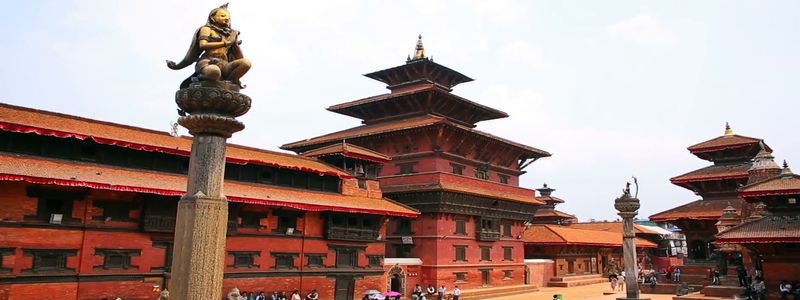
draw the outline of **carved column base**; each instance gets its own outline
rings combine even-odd
[[[195,195],[184,195],[179,202],[177,222],[175,230],[174,258],[181,261],[173,261],[173,267],[170,282],[170,290],[173,295],[181,295],[181,300],[193,300],[216,299],[221,296],[223,276],[227,224],[228,204],[226,198],[214,198],[208,197],[199,192]]]

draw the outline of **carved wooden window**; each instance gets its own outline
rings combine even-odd
[[[228,255],[233,257],[233,264],[228,267],[235,268],[259,268],[260,266],[255,263],[255,259],[260,256],[261,252],[259,251],[228,251]]]
[[[281,252],[273,252],[270,254],[274,257],[275,261],[274,269],[296,269],[294,259],[300,255],[297,253]]]
[[[149,199],[145,202],[144,217],[142,227],[144,231],[155,232],[173,232],[175,228],[175,224],[177,211],[177,199],[173,199],[161,197],[154,197]]]
[[[483,164],[479,166],[478,166],[475,171],[475,177],[481,179],[488,180],[490,175],[489,174],[489,165],[487,164]]]
[[[466,254],[467,246],[465,245],[454,245],[455,255],[455,261],[458,262],[465,262],[467,261]]]
[[[412,258],[412,251],[413,245],[403,244],[396,244],[395,246],[394,244],[395,256],[397,258]]]
[[[453,174],[462,175],[463,175],[463,173],[465,166],[451,163],[452,171]]]
[[[358,258],[356,249],[350,248],[337,248],[336,251],[336,264],[335,262],[337,268],[356,268],[358,264]]]
[[[324,260],[327,256],[327,254],[325,253],[307,253],[305,254],[307,261],[307,267],[316,268],[321,268],[325,267],[324,264]]]
[[[513,270],[503,270],[503,279],[508,280],[513,279]]]
[[[412,234],[412,224],[410,219],[406,218],[398,218],[400,219],[396,219],[396,229],[395,234],[399,235],[403,235]]]
[[[93,267],[96,270],[119,270],[138,269],[138,266],[132,264],[131,257],[141,255],[141,249],[113,249],[95,248],[95,255],[104,257],[103,265]]]
[[[384,255],[367,255],[368,263],[368,267],[382,267]]]
[[[480,247],[481,253],[481,261],[491,261],[491,246],[482,246]]]
[[[416,163],[403,163],[401,164],[397,164],[397,165],[399,169],[399,174],[409,174],[416,173],[416,171],[414,169],[414,167]]]
[[[503,260],[506,261],[512,261],[513,259],[513,247],[503,247],[503,252],[504,252],[503,256]]]
[[[458,235],[467,235],[466,226],[467,228],[467,220],[463,219],[456,219],[455,222],[455,234]]]
[[[500,183],[504,184],[508,184],[509,182],[509,176],[507,175],[502,174],[498,174],[499,179]]]
[[[12,272],[13,268],[9,268],[3,267],[4,257],[5,256],[10,256],[15,255],[15,248],[0,248],[0,273],[8,273]]]
[[[467,282],[467,276],[468,272],[454,272],[455,281],[458,282]]]
[[[245,228],[263,228],[266,226],[261,225],[261,219],[266,218],[266,213],[244,211],[240,212],[241,222],[240,227]]]
[[[102,221],[102,220],[109,221],[131,221],[130,215],[130,211],[135,209],[137,205],[133,202],[111,201],[104,201],[96,200],[92,202],[94,207],[102,208],[102,216],[93,216],[92,219]]]
[[[33,263],[32,268],[23,270],[24,273],[51,273],[74,272],[76,269],[67,267],[67,257],[74,256],[77,254],[77,250],[71,249],[23,249],[23,255],[26,256],[33,257]]]

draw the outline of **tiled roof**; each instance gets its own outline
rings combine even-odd
[[[800,175],[790,174],[789,176],[779,175],[766,180],[761,181],[750,184],[743,187],[739,190],[739,196],[744,197],[764,196],[771,195],[783,195],[800,194]]]
[[[717,220],[722,214],[722,210],[729,205],[733,206],[737,210],[737,214],[741,215],[743,200],[739,198],[735,198],[731,199],[711,200],[698,200],[650,216],[650,221],[657,222],[671,221],[681,219],[690,219]]]
[[[338,143],[304,152],[300,155],[307,157],[320,157],[330,155],[340,155],[348,157],[367,160],[382,163],[388,162],[392,159],[384,154],[365,148],[343,142],[342,143]]]
[[[717,151],[725,149],[736,148],[752,144],[756,144],[763,140],[761,139],[738,135],[724,135],[719,137],[690,146],[688,149],[691,153],[695,153]]]
[[[158,172],[118,168],[100,165],[79,163],[70,161],[52,160],[15,155],[0,154],[0,181],[23,181],[40,184],[51,184],[71,186],[80,186],[101,189],[179,196],[185,193],[187,181],[186,176]],[[278,187],[227,181],[224,186],[225,194],[230,201],[277,206],[285,206],[305,210],[355,212],[375,214],[413,217],[418,215],[418,211],[386,198],[372,198]]]
[[[154,151],[186,156],[190,154],[192,141],[191,137],[172,137],[168,133],[130,126],[95,120],[57,113],[16,106],[0,103],[0,130],[55,136],[65,138],[91,139],[99,143],[125,147],[137,150]],[[337,176],[344,178],[351,178],[349,174],[341,170],[314,159],[301,157],[294,155],[258,149],[232,144],[228,144],[226,155],[228,162],[240,164],[252,163],[299,170]]]
[[[558,210],[547,208],[539,208],[534,214],[534,218],[545,217],[556,217],[574,219],[575,217],[574,215],[568,214]]]
[[[500,190],[483,188],[475,186],[459,184],[445,181],[441,181],[437,183],[411,184],[390,186],[382,186],[382,190],[384,194],[388,193],[426,191],[449,191],[470,194],[492,198],[528,203],[543,204],[534,197],[527,197],[518,194],[505,192]]]
[[[348,113],[347,111],[359,106],[370,104],[375,104],[384,101],[396,101],[400,98],[420,94],[438,93],[445,100],[455,101],[468,106],[479,110],[483,116],[480,120],[487,120],[508,117],[507,113],[472,101],[449,92],[432,84],[424,88],[400,92],[384,94],[361,99],[331,106],[327,108],[330,111],[336,112],[357,117],[363,117],[357,112]]]
[[[604,231],[623,233],[623,223],[620,221],[616,221],[614,222],[594,222],[574,223],[569,225],[570,228]],[[653,234],[661,234],[652,230],[651,230],[644,226],[636,224],[634,224],[634,233]]]
[[[570,226],[546,225],[534,225],[524,232],[525,243],[533,244],[554,245],[578,245],[595,246],[622,247],[623,238],[622,233],[606,231],[580,229],[572,228]],[[653,248],[657,247],[657,245],[644,239],[636,238],[636,247]]]
[[[552,155],[549,152],[525,145],[521,144],[480,131],[454,123],[443,117],[429,115],[425,115],[411,118],[364,125],[312,138],[283,145],[281,148],[289,150],[321,144],[340,141],[344,139],[351,139],[407,130],[412,129],[425,127],[437,124],[444,124],[460,130],[464,131],[492,140],[523,150],[536,157],[544,157]]]
[[[796,215],[790,216],[766,216],[760,219],[755,220],[743,223],[716,235],[717,239],[716,242],[725,243],[749,243],[800,242],[800,216]]]
[[[748,171],[752,164],[753,163],[747,163],[725,164],[708,166],[682,175],[671,178],[670,181],[675,184],[687,182],[706,181],[728,179],[746,178],[749,176]]]
[[[538,196],[537,199],[543,202],[548,202],[563,203],[566,201],[557,197],[549,196]]]

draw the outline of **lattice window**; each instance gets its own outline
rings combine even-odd
[[[233,257],[233,264],[228,267],[237,268],[259,268],[260,266],[255,263],[255,259],[260,256],[261,251],[228,251],[228,255]]]
[[[467,246],[465,245],[454,245],[455,255],[455,261],[458,262],[467,262],[466,253]]]
[[[480,247],[481,253],[481,261],[491,261],[491,247],[489,246],[482,246]]]
[[[458,282],[467,282],[467,276],[468,272],[454,272],[455,281]]]
[[[325,267],[324,264],[324,260],[327,256],[327,254],[323,253],[307,253],[305,254],[307,261],[307,267],[317,268],[321,268]]]
[[[132,264],[132,257],[141,255],[141,249],[113,249],[95,248],[95,255],[104,257],[103,265],[95,266],[94,269],[99,270],[119,270],[138,269],[138,266]]]
[[[512,261],[513,259],[513,247],[503,247],[504,254],[503,257],[504,257],[503,260],[506,261]]]
[[[76,269],[67,267],[67,257],[74,256],[77,254],[77,250],[73,249],[23,249],[23,255],[26,256],[33,257],[33,263],[32,268],[23,270],[24,273],[55,273],[74,272]]]
[[[272,252],[271,255],[275,258],[275,262],[274,269],[295,269],[297,268],[295,264],[295,258],[299,256],[299,253],[279,252]]]
[[[504,280],[508,280],[513,279],[513,270],[503,270],[503,278]]]
[[[384,255],[367,255],[368,263],[368,267],[382,267]]]
[[[467,228],[467,220],[463,219],[456,219],[455,222],[456,227],[455,230],[455,234],[458,235],[467,235],[466,226]]]

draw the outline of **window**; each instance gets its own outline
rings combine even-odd
[[[301,234],[303,233],[296,228],[297,224],[297,220],[300,214],[296,212],[282,211],[275,211],[274,213],[278,218],[277,228],[273,229],[273,233],[284,234],[288,235],[297,234]]]
[[[413,245],[403,244],[398,244],[394,245],[395,254],[395,258],[412,258],[412,251]]]
[[[489,246],[482,246],[480,247],[481,253],[481,261],[491,261],[491,247]]]
[[[475,177],[481,179],[488,180],[489,178],[489,165],[488,163],[480,165],[476,168],[475,173]]]
[[[503,256],[503,260],[506,261],[513,261],[513,247],[503,247],[503,252],[504,252]]]
[[[454,245],[455,253],[455,261],[458,262],[467,262],[466,253],[467,246],[465,245]]]
[[[259,268],[260,266],[255,263],[255,258],[260,256],[261,251],[228,251],[228,255],[233,257],[233,264],[228,267],[235,268]]]
[[[499,179],[500,183],[507,184],[509,183],[509,176],[507,175],[502,174],[498,174]]]
[[[452,171],[453,174],[462,175],[465,167],[462,165],[455,164],[451,163]]]
[[[502,234],[503,237],[512,237],[512,224],[510,223],[503,223]]]
[[[367,255],[368,263],[368,267],[382,267],[383,261],[383,255]]]
[[[336,248],[336,268],[356,268],[358,264],[357,253],[356,249],[352,248]]]
[[[513,270],[503,270],[503,278],[504,280],[508,280],[513,279]]]
[[[33,257],[33,264],[31,269],[22,270],[23,273],[53,273],[74,272],[76,269],[67,267],[67,258],[77,254],[77,250],[71,249],[23,249],[23,256]]]
[[[458,282],[466,282],[467,280],[467,272],[454,272],[455,281]]]
[[[93,206],[97,207],[102,209],[102,216],[93,216],[92,219],[95,220],[118,221],[132,221],[129,215],[131,210],[135,209],[136,206],[135,203],[128,202],[112,201],[101,201],[93,201]]]
[[[458,235],[467,235],[466,228],[466,226],[467,220],[463,219],[456,219],[455,222],[456,227],[455,230],[455,234]]]
[[[324,260],[327,256],[327,254],[323,253],[306,253],[305,255],[307,259],[307,267],[318,268],[324,268]]]
[[[406,218],[401,218],[396,220],[396,229],[395,234],[401,235],[406,234],[412,234],[412,227],[411,220]]]
[[[104,257],[104,261],[103,265],[93,267],[96,270],[119,270],[138,269],[138,266],[131,264],[131,256],[138,256],[142,253],[140,249],[109,249],[97,248],[95,251],[95,255]]]
[[[241,222],[240,227],[245,228],[263,228],[266,226],[261,225],[261,219],[266,218],[266,214],[257,212],[242,211],[240,212]]]
[[[3,257],[6,256],[11,256],[15,254],[15,248],[0,248],[0,273],[11,273],[13,269],[11,268],[6,268],[2,267],[3,265]]]
[[[361,189],[367,189],[367,181],[364,179],[359,178],[358,180],[357,178],[358,187]]]
[[[295,262],[294,264],[294,259],[300,255],[298,253],[280,252],[272,252],[271,255],[275,258],[275,262],[274,269],[296,269]]]
[[[397,165],[399,169],[399,174],[409,174],[416,173],[414,169],[414,165],[417,163],[404,163],[400,164],[397,164]]]
[[[61,215],[61,221],[68,221],[75,220],[71,218],[72,214],[73,204],[73,200],[62,199],[52,198],[39,198],[37,210],[37,214],[35,218],[41,221],[50,222],[51,220],[51,215],[56,214]]]

